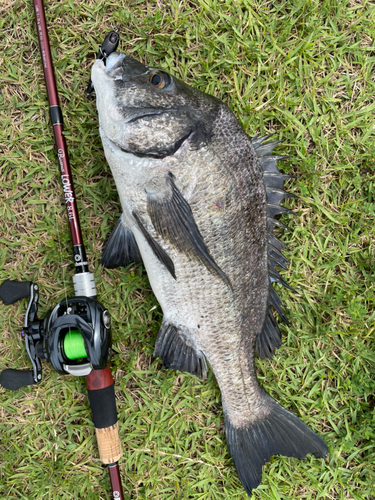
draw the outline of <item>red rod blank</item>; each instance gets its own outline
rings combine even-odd
[[[74,246],[83,244],[77,207],[75,197],[74,188],[65,139],[63,135],[62,115],[59,106],[59,102],[51,55],[43,2],[42,0],[33,0],[40,50],[43,66],[44,75],[46,84],[51,116],[60,169],[60,173],[62,182],[70,229],[72,240]]]

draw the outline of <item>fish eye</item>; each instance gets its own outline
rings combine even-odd
[[[157,71],[151,75],[149,80],[151,84],[161,89],[169,86],[171,82],[171,77],[166,73],[159,71]]]

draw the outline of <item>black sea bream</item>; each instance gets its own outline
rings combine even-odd
[[[105,62],[97,59],[92,68],[92,80],[96,94],[101,136],[105,154],[117,186],[123,213],[111,235],[103,254],[103,265],[114,267],[142,260],[147,271],[150,283],[163,311],[163,321],[155,344],[155,355],[160,356],[166,368],[184,370],[203,378],[207,375],[207,361],[213,370],[221,390],[228,448],[244,488],[249,495],[261,482],[262,466],[274,453],[304,459],[307,453],[324,458],[328,450],[323,440],[294,415],[273,400],[258,384],[254,366],[254,356],[270,357],[280,344],[280,336],[271,307],[285,320],[283,305],[272,286],[272,282],[284,282],[274,268],[287,262],[281,253],[282,243],[273,235],[274,215],[289,212],[278,203],[289,195],[283,191],[285,176],[276,169],[276,161],[279,157],[271,154],[277,142],[264,142],[265,138],[249,138],[227,106],[217,99],[187,85],[164,72],[147,66],[116,51]]]

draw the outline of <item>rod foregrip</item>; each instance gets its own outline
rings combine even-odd
[[[100,370],[93,370],[90,374],[86,376],[86,381],[88,392],[97,439],[100,458],[104,464],[112,464],[116,462],[121,458],[122,454],[117,418],[117,414],[115,398],[114,384],[109,364],[106,369]]]

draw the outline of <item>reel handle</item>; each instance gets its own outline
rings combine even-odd
[[[26,370],[6,369],[1,372],[0,377],[0,385],[6,389],[11,390],[17,390],[23,387],[28,385],[32,385],[36,383],[34,379],[34,374],[33,370]]]
[[[25,343],[26,350],[34,370],[26,370],[6,369],[0,373],[0,385],[9,390],[17,390],[28,385],[33,385],[39,382],[42,378],[42,370],[39,356],[41,354],[36,351],[35,341],[40,338],[39,333],[39,323],[37,319],[38,285],[34,284],[30,281],[18,282],[20,281],[5,280],[0,286],[0,298],[6,305],[10,305],[23,298],[30,297],[26,313],[24,327],[22,333]],[[36,325],[36,331],[29,332],[29,325]]]
[[[5,280],[0,286],[0,298],[4,303],[4,304],[8,305],[12,304],[21,299],[30,296],[30,288],[32,284],[32,281],[18,282],[20,281]]]

